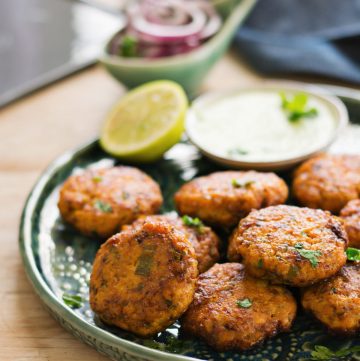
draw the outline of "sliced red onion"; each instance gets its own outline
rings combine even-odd
[[[178,42],[190,40],[193,40],[200,37],[200,35],[206,24],[206,16],[203,11],[192,4],[188,4],[186,8],[190,17],[190,22],[186,24],[177,26],[171,25],[154,24],[148,21],[143,15],[141,9],[138,4],[137,4],[130,9],[130,25],[133,30],[139,34],[140,40],[157,43],[172,42]]]
[[[137,51],[136,56],[150,58],[168,57],[174,55],[186,53],[196,48],[218,31],[222,22],[220,17],[210,3],[204,0],[138,0],[135,4],[128,9],[128,23],[125,30],[118,33],[113,39],[109,46],[109,53],[120,55],[123,40],[125,36],[131,36],[137,39]]]
[[[141,7],[142,9],[143,15],[150,23],[164,25],[170,25],[174,26],[183,25],[189,22],[190,18],[188,13],[181,5],[179,8],[179,0],[144,0]]]
[[[203,10],[207,17],[207,23],[205,27],[203,29],[200,36],[201,40],[205,40],[211,37],[216,33],[218,32],[221,26],[222,22],[222,21],[221,17],[217,14],[215,10],[208,2],[200,0],[199,2],[198,0],[199,7]]]
[[[198,46],[193,45],[184,43],[180,43],[169,45],[171,44],[157,44],[141,43],[139,47],[139,55],[150,59],[155,58],[167,57],[179,54],[187,53],[193,50]]]

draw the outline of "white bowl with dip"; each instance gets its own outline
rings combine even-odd
[[[250,87],[203,95],[194,101],[188,113],[186,124],[186,131],[191,142],[198,147],[203,154],[218,163],[233,168],[268,170],[279,170],[289,168],[320,152],[325,150],[331,145],[348,122],[348,114],[345,106],[340,99],[330,95],[324,95],[324,90],[311,85],[301,83],[277,81]],[[307,95],[307,107],[316,109],[317,115],[311,118],[304,118],[291,122],[282,107],[281,91],[290,97],[303,92]]]

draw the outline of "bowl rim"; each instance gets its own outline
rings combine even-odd
[[[121,66],[138,69],[145,68],[160,68],[166,66],[184,65],[201,59],[208,56],[209,51],[210,53],[217,43],[222,43],[226,37],[241,19],[246,17],[258,0],[240,0],[238,4],[236,5],[232,13],[225,19],[223,21],[220,31],[198,48],[184,54],[175,55],[156,59],[138,58],[126,58],[121,56],[109,54],[107,50],[110,42],[119,32],[117,32],[109,38],[104,45],[102,53],[99,58],[99,61],[104,64],[115,66]]]
[[[254,84],[238,87],[234,87],[221,91],[206,93],[200,96],[194,100],[185,121],[185,130],[189,139],[204,155],[218,163],[223,165],[249,169],[254,168],[271,169],[278,170],[287,168],[311,157],[328,148],[338,137],[342,130],[346,127],[349,122],[349,116],[345,105],[338,97],[331,94],[330,91],[317,85],[310,83],[305,83],[287,80],[275,80],[271,79],[258,84]],[[334,118],[337,124],[331,136],[327,141],[315,150],[308,151],[298,156],[280,160],[260,161],[254,161],[238,160],[231,158],[220,156],[209,151],[209,149],[202,147],[198,142],[192,128],[193,124],[196,119],[194,112],[194,107],[201,107],[202,104],[219,97],[223,97],[238,92],[244,93],[249,92],[260,91],[263,90],[274,90],[278,91],[285,90],[304,92],[309,94],[323,101],[328,107],[333,109]]]

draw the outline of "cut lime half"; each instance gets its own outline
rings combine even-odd
[[[100,143],[104,150],[116,157],[126,160],[141,162],[148,162],[153,161],[161,157],[163,153],[179,141],[184,130],[184,124],[188,103],[184,90],[176,83],[165,80],[161,80],[148,83],[134,89],[125,95],[115,106],[107,117],[100,138]]]

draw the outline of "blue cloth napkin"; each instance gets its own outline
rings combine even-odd
[[[360,84],[360,0],[259,0],[253,11],[245,23],[238,31],[235,38],[235,45],[240,55],[257,71],[270,76],[278,75],[305,74],[317,75],[353,83]]]

